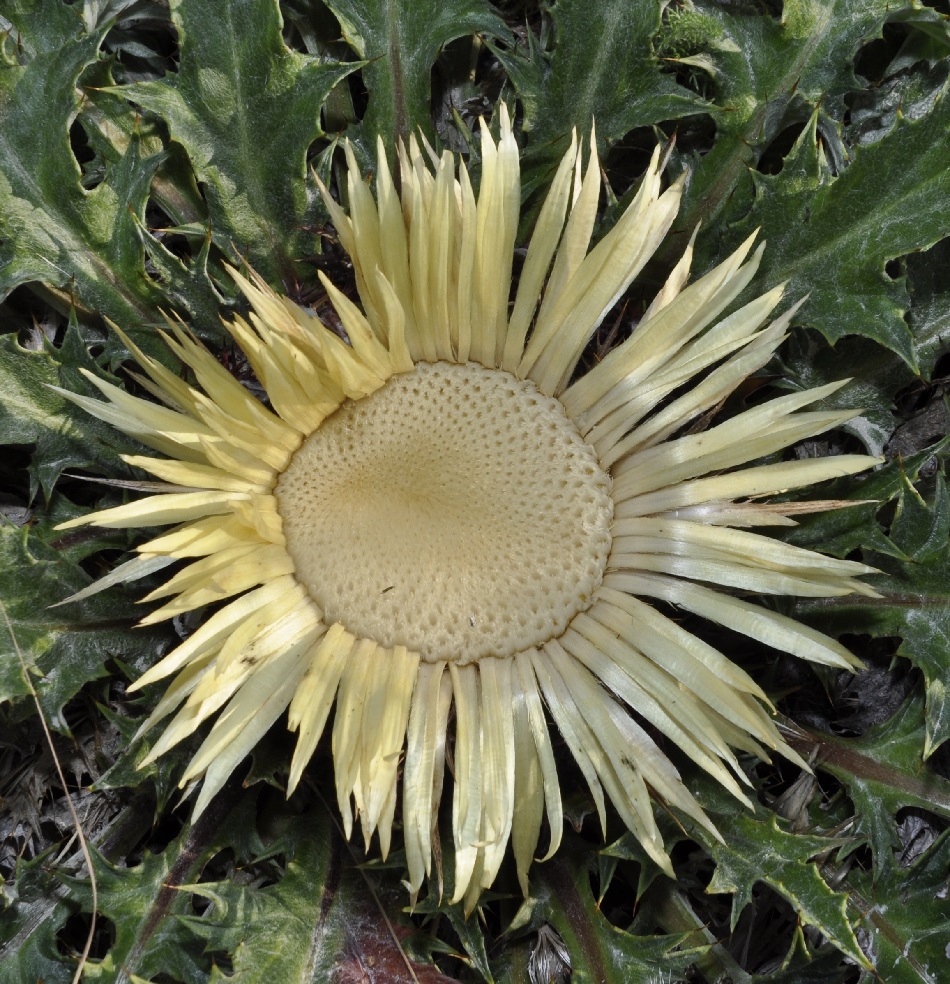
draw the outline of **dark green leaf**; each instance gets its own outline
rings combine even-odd
[[[685,934],[637,936],[612,924],[601,911],[591,887],[591,875],[596,865],[587,845],[574,835],[567,835],[557,855],[550,861],[536,866],[531,873],[531,897],[525,904],[518,932],[531,928],[530,945],[532,949],[544,946],[542,927],[552,927],[563,942],[570,959],[572,984],[626,984],[631,981],[647,981],[680,973],[708,948],[704,945],[684,947]],[[513,963],[499,977],[508,984],[524,981],[525,952],[514,950],[510,958]]]
[[[84,971],[83,980],[124,981],[151,979],[161,973],[185,984],[206,984],[213,963],[200,935],[195,933],[186,917],[194,912],[190,881],[197,881],[209,859],[226,845],[242,853],[242,860],[251,860],[243,851],[255,845],[256,830],[252,799],[235,811],[240,785],[232,782],[212,804],[202,818],[156,852],[146,851],[143,859],[134,865],[114,864],[98,852],[93,853],[97,883],[99,920],[109,919],[114,933],[106,952],[89,961]],[[7,918],[21,938],[21,977],[0,975],[1,984],[17,984],[37,980],[42,958],[62,926],[67,911],[90,913],[92,900],[88,877],[61,876],[58,887],[50,878],[54,894],[68,905],[37,907],[34,899],[19,897]],[[70,981],[77,956],[57,953],[61,969],[47,980],[51,982]]]
[[[64,900],[66,892],[49,857],[42,856],[31,861],[18,863],[13,885],[5,890],[3,916],[0,920],[0,953],[4,953],[0,965],[0,984],[22,984],[42,981],[46,984],[70,984],[75,970],[64,960],[58,945],[57,934],[69,916],[72,908]]]
[[[950,241],[944,240],[929,251],[908,257],[907,262],[909,288],[913,305],[909,314],[909,321],[917,349],[918,361],[923,372],[930,378],[935,370],[937,359],[950,348],[950,286],[942,272],[950,265]]]
[[[855,872],[851,879],[850,908],[861,916],[861,933],[866,935],[868,952],[877,972],[866,981],[884,981],[888,984],[940,984],[946,976],[949,946],[947,928],[950,923],[950,902],[948,898],[948,872],[950,868],[950,833],[945,831],[932,846],[909,867],[903,868],[893,861],[884,876],[874,879],[869,872]]]
[[[432,67],[444,46],[455,39],[479,33],[505,38],[510,32],[485,0],[415,0],[411,3],[400,3],[395,0],[328,0],[328,5],[341,21],[344,38],[367,63],[364,74],[369,101],[362,128],[369,137],[367,149],[375,155],[375,135],[381,136],[386,147],[393,148],[397,137],[405,137],[419,129],[430,131],[431,77]]]
[[[62,45],[85,29],[82,7],[71,7],[65,3],[49,3],[44,0],[9,0],[4,6],[0,20],[5,31],[9,29],[19,58],[26,62],[40,54],[56,53]]]
[[[131,452],[134,443],[115,430],[92,417],[49,389],[51,385],[64,386],[77,390],[82,381],[75,369],[81,366],[93,368],[84,347],[79,343],[76,331],[70,331],[61,352],[23,349],[12,335],[0,337],[0,431],[4,445],[32,445],[34,452],[30,468],[31,497],[40,487],[48,498],[63,469],[78,468],[114,473],[116,449]]]
[[[503,53],[501,57],[524,107],[524,128],[530,132],[532,145],[544,144],[570,133],[574,125],[585,137],[595,120],[599,136],[613,141],[636,127],[681,117],[707,107],[705,102],[677,84],[672,75],[663,71],[653,45],[660,26],[661,5],[649,3],[632,3],[627,0],[604,0],[593,4],[579,0],[560,0],[551,7],[554,30],[550,45],[544,48],[533,41],[523,53]]]
[[[163,159],[163,153],[142,154],[137,138],[131,141],[128,153],[110,169],[104,180],[90,191],[82,186],[82,172],[69,146],[68,131],[82,99],[76,82],[85,68],[96,62],[104,27],[85,34],[77,17],[77,34],[49,48],[47,36],[27,64],[0,67],[0,299],[20,284],[41,280],[64,311],[74,304],[85,311],[108,316],[130,327],[154,323],[161,297],[145,273],[144,252],[135,225],[143,220],[151,178]],[[27,51],[35,39],[25,38]]]
[[[947,539],[948,512],[947,489],[942,477],[936,481],[933,503],[926,503],[901,474],[905,468],[911,478],[915,477],[914,461],[887,470],[898,478],[898,510],[884,550],[867,558],[884,572],[872,582],[883,598],[844,597],[817,602],[799,602],[796,609],[816,620],[820,628],[834,632],[867,633],[876,637],[898,637],[902,640],[898,651],[923,672],[926,692],[926,739],[922,751],[925,759],[950,737],[950,703],[946,687],[950,666],[950,543]],[[873,552],[879,549],[873,539],[867,544]],[[809,538],[816,532],[811,528]]]
[[[863,966],[867,966],[846,914],[846,895],[833,890],[824,879],[814,859],[843,845],[847,839],[791,833],[781,827],[776,815],[761,809],[753,812],[736,808],[725,792],[709,783],[703,783],[702,802],[723,834],[724,842],[720,843],[699,827],[692,830],[716,863],[716,870],[706,890],[710,893],[732,893],[732,923],[734,927],[743,908],[751,902],[753,887],[760,881],[788,900],[804,924],[814,926],[842,952]]]
[[[835,124],[843,121],[845,95],[860,87],[854,72],[854,58],[860,46],[880,34],[885,21],[903,12],[920,8],[914,1],[896,5],[888,0],[871,0],[857,4],[847,0],[785,0],[780,18],[771,16],[764,9],[699,0],[694,10],[687,9],[678,28],[678,55],[683,64],[708,73],[712,80],[720,136],[711,152],[698,161],[691,189],[679,221],[688,230],[701,220],[708,223],[748,181],[747,168],[755,165],[772,142],[790,125],[801,126],[820,105],[829,140],[835,137]]]
[[[915,250],[926,249],[950,233],[950,214],[944,206],[950,195],[950,173],[945,166],[944,151],[950,131],[950,100],[942,98],[928,116],[918,121],[902,121],[884,140],[857,150],[853,162],[836,178],[824,168],[814,122],[803,131],[779,175],[757,177],[755,207],[730,238],[737,240],[759,226],[768,245],[756,287],[788,281],[790,297],[811,296],[796,320],[819,329],[832,342],[854,333],[876,340],[899,355],[917,372],[913,338],[904,317],[910,305],[904,281],[892,280],[885,271],[885,262]]]
[[[354,859],[321,804],[315,804],[310,814],[290,819],[282,808],[283,835],[266,846],[269,854],[288,858],[277,882],[260,888],[252,882],[235,879],[184,886],[212,904],[204,916],[185,919],[191,930],[208,941],[209,948],[228,953],[235,977],[245,984],[271,984],[278,981],[310,982],[360,980],[367,967],[382,981],[452,984],[436,967],[412,960],[401,944],[410,933],[400,920],[387,917],[379,899],[367,890],[362,876],[356,870]],[[234,978],[216,969],[209,980],[220,983]]]
[[[211,220],[216,233],[228,239],[239,254],[246,256],[261,274],[292,289],[297,283],[296,262],[314,252],[313,235],[304,231],[317,217],[315,187],[307,181],[307,151],[322,134],[319,122],[320,109],[330,90],[356,66],[330,63],[289,50],[281,37],[281,20],[276,0],[238,0],[222,5],[176,1],[171,6],[181,49],[179,71],[173,78],[129,85],[120,90],[130,99],[163,117],[174,140],[183,146],[206,193]]]
[[[164,630],[132,629],[139,616],[127,592],[108,591],[59,608],[50,608],[90,583],[90,578],[66,552],[66,536],[50,546],[28,528],[19,529],[0,525],[0,594],[11,623],[12,636],[5,626],[0,627],[0,702],[29,694],[18,651],[30,672],[51,726],[68,733],[62,707],[83,685],[108,673],[106,663],[115,656],[144,668],[158,657],[166,637]]]
[[[912,697],[888,722],[868,730],[861,738],[845,738],[795,729],[793,745],[806,757],[817,751],[816,767],[832,774],[845,785],[854,808],[854,831],[867,838],[872,851],[875,873],[880,874],[892,867],[899,842],[896,817],[899,811],[908,807],[917,807],[950,819],[950,783],[924,764],[922,753],[924,734],[923,701]]]

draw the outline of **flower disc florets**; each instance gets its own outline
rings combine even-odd
[[[609,555],[612,508],[607,475],[556,399],[541,395],[533,383],[477,364],[421,363],[362,400],[348,401],[306,439],[276,483],[278,509],[297,576],[323,611],[325,619],[386,647],[402,645],[429,660],[468,663],[483,657],[508,657],[559,636],[578,612],[590,607]]]

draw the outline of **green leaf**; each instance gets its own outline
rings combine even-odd
[[[189,828],[161,853],[148,853],[137,866],[113,865],[100,856],[95,857],[99,899],[98,911],[115,925],[115,941],[103,958],[89,961],[84,971],[83,980],[110,982],[123,979],[121,975],[136,971],[148,980],[155,973],[173,974],[175,980],[196,984],[207,981],[210,960],[205,956],[202,940],[188,928],[184,917],[191,909],[190,893],[181,889],[208,855],[206,822]],[[87,886],[81,883],[76,894],[88,905]]]
[[[925,759],[933,754],[950,736],[950,703],[947,691],[948,673],[950,669],[950,551],[945,545],[939,556],[926,564],[900,563],[883,559],[879,564],[889,575],[883,583],[884,600],[873,613],[862,607],[855,620],[859,629],[870,629],[874,634],[898,635],[903,639],[897,653],[906,657],[923,672],[925,685],[927,733],[923,751]]]
[[[105,174],[119,166],[134,144],[140,147],[140,153],[162,153],[151,182],[148,215],[153,228],[136,221],[137,237],[147,256],[150,275],[164,296],[161,306],[189,313],[195,331],[204,338],[219,334],[219,309],[223,299],[208,269],[208,258],[214,232],[209,223],[206,206],[183,148],[178,144],[167,145],[166,127],[159,119],[145,117],[117,93],[111,71],[113,65],[102,62],[89,68],[84,76],[86,98],[78,120],[96,157],[86,168]],[[179,243],[177,255],[164,245],[173,233],[183,227],[192,229],[185,248]],[[232,255],[231,245],[225,236],[218,236],[217,245],[225,255]],[[226,294],[231,282],[220,267],[214,270],[216,280],[225,284]]]
[[[191,931],[207,940],[210,948],[227,953],[234,970],[224,973],[216,968],[209,979],[214,983],[237,979],[244,984],[268,984],[279,981],[361,980],[366,967],[381,981],[417,980],[421,984],[453,984],[436,967],[413,960],[401,945],[410,932],[398,917],[389,918],[381,900],[366,885],[322,804],[314,803],[309,814],[291,818],[287,808],[280,808],[281,837],[267,844],[267,856],[279,855],[288,859],[277,881],[264,887],[234,879],[181,886],[183,891],[193,891],[213,904],[203,916],[184,919]]]
[[[177,75],[160,81],[133,83],[118,91],[166,120],[172,140],[185,147],[198,179],[204,185],[212,226],[265,277],[291,288],[297,283],[296,262],[313,252],[312,237],[303,230],[317,219],[316,188],[307,181],[307,149],[323,134],[318,121],[321,107],[331,89],[356,66],[321,61],[288,49],[283,41],[277,0],[235,0],[223,5],[172,0],[171,13],[179,35],[180,63]]]
[[[858,414],[841,428],[857,436],[869,454],[883,455],[898,422],[894,409],[894,400],[900,389],[913,381],[915,376],[898,356],[874,341],[857,335],[843,338],[832,348],[818,341],[813,333],[794,332],[785,348],[780,364],[783,384],[791,384],[797,389],[814,388],[832,382],[847,380],[846,384],[820,403],[822,409],[860,410]]]
[[[795,320],[818,329],[831,342],[856,332],[893,350],[917,373],[913,338],[904,317],[910,305],[904,281],[892,280],[885,271],[886,261],[930,246],[950,233],[950,213],[943,207],[950,194],[950,171],[945,167],[944,150],[950,131],[950,100],[943,96],[929,115],[917,121],[901,121],[885,139],[857,150],[853,162],[834,178],[823,162],[817,138],[815,116],[798,139],[780,174],[756,178],[756,202],[748,217],[734,228],[729,240],[735,243],[757,227],[768,244],[755,289],[787,281],[789,297],[811,296]]]
[[[81,379],[76,371],[77,367],[95,368],[74,330],[70,331],[60,352],[31,350],[21,347],[12,335],[0,336],[0,430],[4,445],[33,445],[33,454],[30,467],[31,498],[40,487],[48,499],[61,472],[69,467],[114,471],[113,457],[117,450],[131,452],[136,445],[117,431],[76,407],[48,387],[55,385],[79,391]]]
[[[897,355],[877,342],[857,334],[840,339],[832,348],[819,342],[812,333],[795,332],[786,347],[779,363],[782,383],[798,389],[815,388],[831,382],[845,381],[845,385],[820,403],[822,409],[858,410],[858,414],[841,428],[857,436],[870,454],[908,457],[930,444],[939,436],[945,413],[937,386],[933,390],[933,397],[923,409],[902,419],[897,410],[899,399],[911,391],[926,393],[928,385]],[[933,369],[937,339],[919,320],[912,327],[914,359],[918,364],[929,362],[929,372]],[[938,332],[942,327],[939,321],[932,327]],[[930,422],[936,423],[936,429],[928,426]]]
[[[831,349],[811,333],[796,332],[784,349],[780,365],[782,380],[800,389],[816,387],[845,378],[850,381],[821,404],[824,409],[860,409],[860,414],[843,427],[859,438],[871,454],[908,457],[936,441],[947,429],[949,415],[942,397],[941,379],[935,378],[938,360],[950,339],[950,293],[940,272],[950,261],[950,240],[943,240],[927,251],[909,254],[891,265],[905,271],[901,277],[910,306],[905,316],[909,327],[915,364],[920,368],[919,376],[896,353],[858,333],[841,339]]]
[[[867,949],[875,969],[874,981],[885,981],[889,984],[938,984],[945,979],[948,955],[947,927],[950,923],[950,903],[947,890],[947,873],[950,868],[950,832],[945,831],[910,867],[903,868],[893,861],[884,875],[875,879],[870,872],[855,871],[851,877],[850,908],[860,914],[862,931],[867,934]]]
[[[134,974],[149,980],[163,973],[184,984],[206,984],[213,963],[200,935],[195,933],[186,917],[194,912],[192,892],[185,888],[191,880],[197,880],[209,859],[226,846],[247,857],[246,850],[261,847],[256,835],[253,796],[234,809],[240,793],[240,783],[230,783],[202,817],[157,851],[145,851],[142,860],[130,865],[110,861],[100,850],[92,850],[98,889],[98,918],[111,920],[114,935],[105,954],[85,964],[83,981],[129,981]],[[92,899],[89,879],[60,875],[47,878],[46,891],[66,904],[37,906],[35,877],[28,879],[6,918],[17,937],[20,966],[10,974],[5,961],[0,962],[0,984],[13,984],[44,979],[50,984],[71,981],[77,955],[57,952],[57,935],[68,911],[91,913]],[[43,978],[36,976],[41,969],[51,976]]]
[[[386,147],[392,149],[398,137],[406,138],[420,128],[430,132],[431,70],[442,49],[450,42],[459,38],[480,33],[500,37],[509,36],[508,28],[484,0],[414,0],[410,3],[393,0],[328,0],[328,5],[340,20],[346,40],[367,63],[363,73],[369,100],[362,127],[367,136],[365,149],[375,155],[375,135],[381,136]]]
[[[500,53],[524,108],[524,129],[530,133],[533,145],[544,144],[568,134],[575,125],[584,137],[595,120],[600,138],[614,140],[636,127],[685,116],[707,106],[705,102],[677,84],[672,75],[662,71],[652,43],[660,28],[661,4],[632,3],[627,0],[602,0],[594,4],[580,0],[559,0],[550,9],[554,30],[548,46],[540,47],[533,40],[525,52]]]
[[[56,45],[51,37],[24,37],[25,51],[35,47],[37,53],[25,64],[0,67],[0,300],[18,285],[40,280],[50,291],[63,312],[73,305],[132,327],[154,322],[161,297],[145,273],[144,250],[135,227],[142,222],[152,176],[163,159],[163,153],[142,154],[138,140],[132,139],[128,153],[110,169],[104,180],[90,191],[83,187],[81,169],[69,146],[68,131],[82,100],[76,83],[86,67],[96,62],[105,27],[84,34],[76,17],[77,35]],[[30,18],[31,25],[42,23],[42,18]]]
[[[925,252],[911,254],[898,263],[907,269],[903,278],[910,306],[906,314],[913,350],[913,361],[920,369],[920,377],[894,352],[858,333],[841,339],[831,349],[811,333],[795,332],[783,352],[780,365],[782,382],[804,390],[844,379],[849,382],[820,404],[825,409],[860,409],[861,413],[843,427],[859,438],[871,454],[902,455],[905,459],[935,441],[946,428],[948,415],[941,398],[940,379],[934,379],[930,393],[927,388],[950,334],[950,296],[940,272],[950,261],[950,241],[944,240]],[[898,414],[898,403],[906,404],[908,392],[928,396],[927,404],[911,413]]]
[[[9,22],[12,38],[18,55],[28,61],[40,54],[56,53],[62,45],[84,29],[84,10],[64,3],[50,4],[41,0],[10,0],[3,6],[3,26],[5,31]]]
[[[894,850],[899,844],[896,818],[899,811],[908,807],[918,807],[950,820],[950,783],[924,764],[922,753],[925,726],[922,699],[910,698],[889,721],[868,730],[861,738],[846,738],[794,728],[792,744],[806,758],[816,752],[816,767],[833,775],[846,786],[854,808],[854,831],[866,837],[871,848],[874,870],[878,876],[891,868],[894,862]]]
[[[819,106],[830,138],[845,114],[844,95],[861,87],[852,67],[860,45],[880,35],[885,21],[903,12],[921,9],[917,0],[896,5],[890,0],[865,0],[857,5],[849,0],[785,0],[780,18],[745,5],[726,5],[710,0],[697,0],[694,11],[689,11],[680,27],[680,61],[709,73],[715,90],[716,122],[721,134],[710,152],[697,161],[693,182],[677,226],[690,230],[700,221],[708,224],[748,181],[747,168],[756,164],[773,140],[789,125],[804,123]]]
[[[531,873],[531,898],[526,901],[518,922],[532,930],[531,949],[544,947],[542,927],[553,927],[569,953],[572,984],[626,984],[631,981],[666,980],[668,975],[680,975],[690,963],[707,950],[707,945],[683,947],[687,934],[639,936],[613,925],[604,915],[592,890],[591,875],[596,869],[596,858],[591,855],[590,846],[574,834],[566,835],[556,857],[534,867]],[[499,973],[499,981],[513,984],[530,979],[526,973],[526,948],[509,948],[508,965]]]
[[[930,378],[934,373],[937,359],[947,348],[950,337],[950,287],[943,272],[950,263],[950,242],[944,240],[927,252],[912,255],[907,258],[908,284],[913,305],[908,318],[917,348],[918,361],[923,372]]]
[[[166,148],[165,127],[156,121],[143,120],[140,112],[113,92],[115,61],[104,57],[100,57],[83,68],[80,78],[78,112],[67,137],[57,135],[58,144],[67,152],[66,163],[74,170],[77,164],[68,150],[72,145],[83,158],[81,184],[84,189],[95,189],[103,181],[114,184],[126,214],[122,214],[116,251],[126,253],[130,261],[119,271],[134,290],[139,284],[148,287],[143,249],[148,251],[152,266],[162,282],[162,305],[189,312],[201,327],[218,324],[217,297],[209,279],[199,263],[190,266],[169,252],[143,227],[138,202],[130,211],[121,200],[124,193],[114,177],[123,174],[135,160],[154,160],[156,166],[150,180],[150,205],[157,204],[178,224],[199,220],[203,222],[199,243],[205,238],[206,208],[181,148]],[[70,7],[31,0],[17,0],[12,18],[18,27],[17,42],[32,54],[38,50],[54,54],[98,23],[111,28],[104,40],[112,52],[118,33],[125,27],[154,18],[163,34],[172,30],[166,12],[144,9],[139,0],[119,0]],[[95,314],[99,329],[95,298],[86,299],[82,281],[76,282],[73,300]],[[136,57],[151,57],[150,51],[136,49]],[[150,219],[156,213],[149,207]],[[134,329],[135,323],[124,323]]]
[[[707,889],[707,893],[729,893],[733,895],[731,924],[734,928],[744,907],[751,903],[753,887],[761,881],[789,901],[803,924],[814,926],[843,953],[864,967],[870,967],[859,946],[846,914],[847,896],[833,890],[826,882],[813,859],[846,843],[846,838],[791,833],[781,827],[775,814],[760,808],[755,813],[737,808],[722,789],[704,781],[701,790],[701,801],[724,836],[724,842],[719,842],[703,829],[688,823],[693,836],[701,842],[716,863],[716,869]]]
[[[3,888],[4,918],[0,920],[0,950],[5,956],[0,962],[0,984],[22,984],[35,981],[47,984],[70,984],[73,978],[73,968],[67,965],[58,946],[57,934],[74,909],[64,901],[65,889],[55,873],[49,857],[41,856],[28,862],[21,860],[17,865],[14,879]]]
[[[50,608],[89,584],[91,579],[68,553],[68,536],[62,535],[49,546],[30,528],[19,529],[0,525],[0,594],[10,620],[12,633],[0,625],[0,702],[27,695],[29,691],[20,660],[21,655],[29,672],[36,677],[34,684],[51,727],[68,734],[69,729],[62,713],[63,705],[87,683],[108,674],[107,661],[116,656],[143,669],[159,656],[167,638],[164,630],[132,629],[139,616],[125,591],[109,590],[59,608]]]
[[[931,561],[938,561],[946,553],[950,531],[950,501],[943,473],[936,473],[932,504],[927,502],[904,475],[897,508],[890,530],[891,541],[902,551],[905,559],[919,564]]]
[[[902,13],[922,8],[915,0],[896,4],[891,0],[866,0],[858,5],[846,0],[785,0],[780,17],[732,9],[704,0],[698,0],[697,10],[711,22],[710,44],[717,89],[717,101],[735,112],[723,122],[728,130],[767,139],[782,125],[782,110],[792,98],[804,101],[807,107],[799,118],[804,119],[819,102],[830,116],[840,117],[844,110],[844,97],[860,85],[854,71],[854,59],[860,47],[881,34],[884,23]]]
[[[889,537],[876,518],[886,505],[900,496],[907,482],[917,481],[923,467],[942,449],[939,444],[905,458],[891,460],[864,476],[839,480],[826,487],[811,490],[800,498],[807,499],[851,501],[853,505],[798,518],[798,525],[781,534],[782,538],[799,546],[844,558],[855,551],[864,551],[869,563],[874,559],[870,554],[882,554],[905,560],[906,555]],[[796,615],[805,614],[816,617],[837,607],[839,601],[827,599],[816,601],[799,599],[794,604]],[[852,631],[839,626],[826,627],[830,631]],[[846,598],[839,603],[848,605],[853,599]]]
[[[361,979],[362,970],[372,967],[379,980],[455,984],[426,958],[433,946],[398,912],[404,901],[403,888],[391,877],[388,888],[372,885],[379,872],[362,875],[322,801],[297,794],[292,803],[260,785],[248,793],[238,776],[229,782],[201,817],[168,842],[161,831],[149,831],[152,815],[149,805],[143,813],[126,802],[112,830],[96,827],[98,839],[92,836],[102,950],[86,966],[82,980],[112,982],[171,978],[184,984],[240,980],[243,984]],[[68,874],[45,857],[18,865],[16,881],[4,891],[5,912],[0,924],[0,946],[7,948],[0,964],[0,984],[42,980],[50,984],[71,981],[77,954],[66,949],[60,937],[70,914],[91,912],[92,897],[89,879]],[[115,794],[93,790],[92,813],[115,800]],[[129,843],[145,842],[145,851],[129,862]]]
[[[931,67],[950,53],[950,26],[945,15],[930,7],[924,6],[905,10],[892,18],[892,22],[909,28],[908,35],[897,54],[887,67],[886,74],[890,77],[913,66],[918,62],[925,61]]]
[[[875,637],[900,637],[901,643],[897,651],[923,672],[926,697],[926,737],[922,752],[925,759],[950,738],[950,703],[946,686],[950,671],[950,544],[947,537],[950,509],[946,485],[942,477],[936,479],[932,502],[925,502],[910,483],[927,451],[914,460],[888,469],[899,480],[897,512],[883,550],[871,537],[868,545],[879,554],[867,557],[883,574],[872,582],[883,598],[850,596],[818,602],[798,601],[795,610],[810,617],[823,631],[867,633]],[[810,541],[818,532],[813,527],[805,539]]]

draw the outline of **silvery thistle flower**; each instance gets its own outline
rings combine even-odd
[[[855,454],[754,465],[755,461],[847,421],[853,412],[804,410],[842,383],[778,397],[695,434],[687,429],[766,363],[785,338],[795,307],[768,323],[783,294],[780,286],[722,317],[755,275],[762,250],[749,240],[717,267],[687,287],[692,243],[631,335],[582,376],[575,371],[592,334],[660,244],[677,213],[683,182],[662,189],[658,149],[630,206],[600,242],[589,248],[602,185],[594,140],[585,164],[576,137],[562,160],[540,212],[512,300],[512,265],[520,203],[519,155],[504,106],[497,142],[481,124],[482,178],[476,197],[464,163],[412,140],[399,150],[400,193],[380,144],[374,197],[348,148],[348,212],[322,190],[340,241],[353,262],[361,306],[320,275],[347,340],[248,271],[231,271],[253,312],[227,326],[268,394],[265,407],[180,325],[172,322],[164,341],[193,375],[188,383],[122,337],[144,371],[153,403],[90,375],[106,402],[66,393],[72,401],[155,451],[124,460],[170,484],[170,490],[61,524],[173,528],[138,547],[136,557],[73,598],[174,565],[177,573],[143,600],[164,602],[142,620],[147,625],[200,609],[201,626],[133,685],[172,680],[141,731],[174,714],[144,761],[155,760],[210,720],[212,724],[181,780],[204,779],[194,808],[198,814],[283,712],[297,737],[287,791],[293,792],[331,717],[336,789],[346,832],[359,820],[367,844],[377,830],[383,856],[390,848],[399,799],[409,887],[415,895],[430,872],[447,759],[453,770],[454,897],[471,909],[496,876],[510,841],[523,890],[547,817],[549,857],[559,846],[564,814],[549,723],[554,723],[589,785],[603,824],[608,800],[657,865],[673,874],[650,804],[654,797],[716,832],[654,736],[660,733],[746,805],[748,783],[735,752],[796,758],[771,719],[769,699],[746,672],[655,606],[667,603],[809,661],[849,669],[858,661],[829,637],[733,593],[822,597],[875,592],[856,578],[873,569],[788,545],[757,531],[836,503],[771,503],[767,496],[868,469],[877,459]]]

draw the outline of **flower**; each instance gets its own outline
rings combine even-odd
[[[250,272],[230,271],[254,312],[228,326],[268,395],[262,405],[178,323],[164,341],[194,376],[188,383],[121,336],[147,375],[141,381],[161,406],[89,375],[107,401],[64,395],[166,457],[131,455],[125,461],[172,485],[164,492],[61,524],[174,528],[137,547],[138,556],[73,598],[186,561],[175,575],[143,601],[166,599],[142,624],[207,609],[199,628],[133,685],[173,680],[141,730],[175,713],[145,760],[149,763],[214,718],[181,783],[203,777],[196,814],[285,710],[297,737],[287,794],[296,787],[335,706],[331,735],[336,787],[347,835],[358,818],[367,842],[377,830],[384,856],[390,847],[402,763],[402,826],[411,892],[417,893],[430,869],[446,761],[453,762],[454,898],[471,907],[496,876],[510,840],[523,889],[547,816],[551,855],[558,847],[564,818],[548,714],[589,783],[602,823],[607,798],[659,867],[673,873],[651,809],[652,795],[716,832],[654,736],[662,734],[745,804],[747,780],[733,750],[767,758],[767,748],[797,760],[771,721],[767,696],[743,670],[655,606],[665,602],[810,661],[847,669],[858,661],[834,640],[729,591],[821,597],[875,592],[855,578],[872,568],[787,545],[754,531],[835,503],[770,503],[762,497],[867,469],[876,459],[852,455],[748,465],[849,419],[850,412],[799,412],[842,384],[785,395],[697,433],[686,429],[771,358],[797,308],[766,324],[782,295],[781,286],[719,318],[752,280],[762,252],[749,240],[717,268],[686,287],[692,243],[630,337],[577,379],[577,364],[593,332],[660,243],[677,212],[683,182],[662,189],[658,150],[631,205],[588,253],[601,191],[594,135],[585,170],[576,136],[553,178],[509,304],[520,196],[518,151],[504,106],[497,143],[481,124],[482,178],[476,197],[464,164],[412,141],[398,152],[402,192],[398,194],[381,144],[374,199],[348,147],[348,213],[321,187],[340,240],[352,259],[362,309],[320,275],[342,329],[339,335]],[[454,707],[454,754],[447,750]]]

